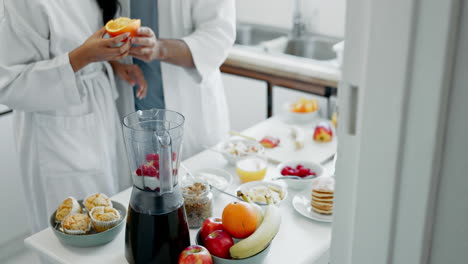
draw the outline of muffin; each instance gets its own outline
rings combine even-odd
[[[59,206],[56,211],[55,217],[56,221],[57,222],[61,222],[67,215],[72,214],[81,213],[82,209],[77,200],[73,197],[69,197],[63,201]]]
[[[91,220],[89,216],[85,214],[68,214],[70,215],[66,216],[62,222],[62,227],[64,232],[68,234],[75,235],[83,235],[88,233],[91,229]]]
[[[120,213],[115,209],[111,207],[97,206],[92,209],[90,213],[91,220],[95,230],[98,232],[103,232],[117,225],[120,219]]]
[[[84,202],[83,202],[86,209],[89,213],[95,207],[99,206],[103,206],[107,207],[108,206],[112,207],[112,203],[110,199],[104,194],[100,193],[95,193],[97,194],[89,195],[89,196],[85,198]]]
[[[330,215],[333,213],[333,209],[334,191],[335,182],[334,178],[328,177],[320,177],[313,183],[312,192],[312,197],[311,204],[313,211],[321,214]]]

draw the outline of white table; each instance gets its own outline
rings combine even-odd
[[[273,242],[265,263],[270,264],[282,263],[309,264],[316,263],[323,255],[327,254],[330,245],[331,231],[331,224],[318,222],[308,219],[296,212],[291,203],[296,192],[290,190],[287,199],[280,204],[282,215],[282,222],[280,230]],[[64,245],[60,243],[50,227],[25,239],[25,244],[53,263],[127,263],[124,254],[124,232],[120,233],[115,240],[105,245],[91,248],[78,248]],[[191,170],[210,167],[224,169],[232,173],[234,180],[228,190],[232,192],[240,184],[234,168],[228,164],[220,154],[207,150],[185,161],[184,164]],[[287,125],[282,123],[278,118],[271,118],[245,131],[245,134],[257,137],[262,137],[257,133],[264,133],[261,131],[270,131],[272,135],[276,131],[284,129]],[[234,199],[222,194],[218,194],[215,198],[214,215],[220,216],[225,205]],[[130,188],[112,197],[112,199],[124,204],[128,204],[132,188]],[[312,152],[318,151],[309,140],[303,153]],[[265,179],[270,179],[275,176],[274,166],[270,166]],[[197,230],[191,228],[190,232],[192,244]],[[336,151],[336,143],[329,145],[332,151]],[[307,135],[312,135],[312,127],[309,126]],[[324,167],[328,170],[332,169],[330,162]],[[322,160],[327,158],[322,156]]]

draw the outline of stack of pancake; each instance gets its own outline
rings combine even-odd
[[[319,177],[314,181],[312,189],[312,198],[311,205],[313,210],[318,213],[323,214],[329,215],[333,213],[333,209],[334,191],[335,182],[334,178],[330,177]]]

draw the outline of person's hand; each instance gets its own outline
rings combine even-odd
[[[147,90],[147,83],[141,70],[137,65],[123,64],[114,60],[111,64],[115,72],[119,77],[127,82],[132,86],[138,84],[138,88],[136,93],[136,97],[140,100],[146,96]]]
[[[130,49],[129,55],[146,62],[149,62],[156,59],[161,59],[161,46],[159,41],[157,40],[155,35],[151,28],[147,27],[140,27],[138,30],[138,35],[131,39],[131,43],[138,46],[132,46]]]
[[[131,46],[131,42],[129,40],[125,43],[118,47],[116,46],[124,40],[129,37],[129,33],[125,33],[115,37],[107,39],[103,38],[106,33],[105,26],[97,31],[86,40],[81,46],[69,53],[70,63],[74,71],[76,72],[90,63],[94,62],[103,61],[119,60],[128,55]]]

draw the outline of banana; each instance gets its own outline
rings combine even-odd
[[[230,249],[230,254],[233,259],[241,259],[250,257],[260,252],[265,249],[275,236],[278,233],[281,222],[281,216],[278,208],[274,205],[270,205],[266,207],[264,215],[263,221],[262,223],[253,234],[246,238],[233,245]]]

